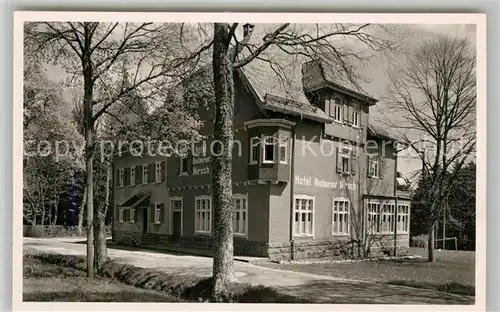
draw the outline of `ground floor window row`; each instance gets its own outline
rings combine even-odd
[[[212,197],[208,195],[195,196],[195,233],[204,234],[212,234]],[[233,194],[233,234],[245,236],[248,234],[248,199],[246,194]],[[133,223],[138,220],[140,208],[135,208],[119,207],[117,211],[117,221],[121,223],[125,222],[129,222]],[[152,203],[150,207],[150,219],[156,224],[163,224],[165,219],[165,208],[164,203]],[[172,211],[183,211],[183,197],[175,197],[170,199],[170,206]]]
[[[394,202],[367,201],[366,206],[366,228],[368,233],[377,234],[393,233],[396,225],[398,233],[408,233],[410,210],[409,204],[401,204],[397,206],[397,216]],[[315,220],[315,197],[307,195],[295,195],[294,202],[293,230],[296,237],[313,237]],[[349,235],[351,224],[351,203],[349,198],[332,198],[331,209],[331,232],[332,236],[343,235]],[[195,196],[195,233],[202,234],[211,234],[213,210],[212,197],[208,195]],[[233,234],[248,236],[248,198],[246,194],[233,194]],[[163,224],[165,219],[165,203],[151,203],[149,219],[155,224]],[[138,220],[140,208],[119,207],[118,212],[118,222],[134,222]],[[170,198],[170,206],[172,211],[183,211],[183,197]]]
[[[395,205],[392,200],[392,203],[368,202],[366,208],[366,227],[368,233],[375,234],[393,233],[395,225],[397,225],[397,233],[408,233],[410,210],[409,204],[404,204],[398,205],[397,212],[397,222],[396,215]],[[315,197],[307,195],[295,195],[294,200],[294,223],[293,228],[295,237],[307,236],[314,237],[315,201]],[[348,198],[332,198],[331,215],[332,236],[343,235],[349,235],[350,229],[351,203]]]
[[[116,220],[121,223],[126,222],[135,223],[139,218],[139,214],[142,208],[137,208],[119,207],[117,211],[118,215]],[[164,203],[152,203],[149,210],[150,214],[149,215],[149,220],[151,220],[151,223],[158,224],[163,224],[164,222],[165,211],[165,207]]]

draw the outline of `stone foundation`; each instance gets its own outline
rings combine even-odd
[[[336,259],[357,258],[363,255],[362,248],[358,247],[358,244],[347,237],[337,237],[327,240],[298,239],[293,242],[293,248],[291,243],[272,243],[268,244],[268,256],[270,260],[275,261],[296,259],[294,260],[317,258],[329,258]],[[393,255],[394,248],[393,237],[386,235],[381,237],[377,237],[374,242],[370,244],[368,256],[375,257]],[[404,235],[398,235],[398,255],[404,255],[408,254],[408,234]]]
[[[267,257],[273,261],[285,260],[296,259],[294,260],[317,258],[329,258],[336,259],[357,258],[362,251],[358,249],[358,245],[347,237],[341,237],[328,240],[296,239],[293,243],[293,248],[291,242],[281,243],[270,243],[250,241],[239,237],[234,237],[234,254],[237,256],[244,256]],[[213,247],[213,240],[211,236],[207,235],[197,235],[190,237],[182,237],[178,242],[174,242],[172,236],[167,234],[115,231],[113,234],[113,240],[118,244],[138,246],[153,245],[153,244],[166,246],[191,248],[203,250],[211,250]],[[369,245],[369,256],[374,257],[393,255],[393,250],[394,246],[392,237],[387,235],[377,238],[375,243]],[[406,255],[408,252],[408,234],[398,236],[398,255]]]
[[[192,248],[203,250],[212,250],[213,246],[213,241],[211,235],[198,235],[191,237],[182,237],[178,242],[174,242],[172,235],[164,234],[133,232],[116,231],[113,234],[113,240],[119,244],[137,246],[151,245],[156,244],[166,246]],[[234,237],[234,254],[238,256],[244,256],[267,257],[267,243],[261,242],[249,241],[243,238]]]

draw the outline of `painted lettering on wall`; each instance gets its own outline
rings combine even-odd
[[[341,189],[356,190],[356,183],[348,183],[344,181],[327,181],[315,177],[295,175],[295,185],[302,185],[306,186],[324,188]]]
[[[204,166],[206,167],[197,168],[193,168],[193,172],[192,174],[193,176],[206,175],[210,174],[210,170],[208,166]]]

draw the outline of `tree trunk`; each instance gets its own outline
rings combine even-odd
[[[83,232],[83,228],[84,210],[86,205],[87,197],[87,188],[85,185],[84,192],[84,193],[80,207],[79,206],[78,217],[77,234],[78,236],[82,236]]]
[[[215,144],[212,159],[212,174],[214,209],[214,228],[213,233],[214,245],[212,301],[221,301],[225,296],[228,284],[235,280],[233,269],[233,258],[234,254],[232,220],[232,166],[233,124],[234,89],[232,67],[228,52],[228,25],[215,23],[214,30],[213,67],[214,76],[215,104],[216,108],[214,130],[214,140],[221,143]]]
[[[88,278],[93,278],[94,274],[94,230],[93,213],[94,211],[93,200],[93,128],[94,124],[93,119],[93,80],[92,71],[91,48],[90,44],[91,38],[91,27],[90,23],[85,23],[84,26],[85,46],[82,55],[82,62],[84,82],[84,112],[85,132],[86,150],[85,148],[86,168],[87,207],[87,274]]]
[[[95,268],[98,272],[107,260],[107,252],[106,237],[105,222],[107,211],[109,204],[109,195],[110,183],[112,172],[111,164],[107,160],[106,162],[107,166],[106,171],[105,202],[104,204],[98,206],[95,212],[95,225],[94,230],[95,244],[94,248],[95,252]]]
[[[428,227],[428,262],[435,262],[434,249],[435,246],[434,245],[435,240],[434,235],[434,226],[435,228],[434,223],[430,223],[430,224]]]
[[[54,221],[53,223],[56,227],[57,226],[58,214],[58,207],[59,199],[59,195],[56,195],[54,201]]]

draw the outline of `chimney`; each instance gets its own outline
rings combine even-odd
[[[254,25],[249,23],[247,23],[243,25],[243,37],[246,38],[251,34],[254,28]]]
[[[316,87],[322,84],[325,80],[323,70],[323,66],[319,60],[312,60],[302,64],[301,72],[302,76],[302,84],[303,88],[306,93],[312,91],[314,91]]]

